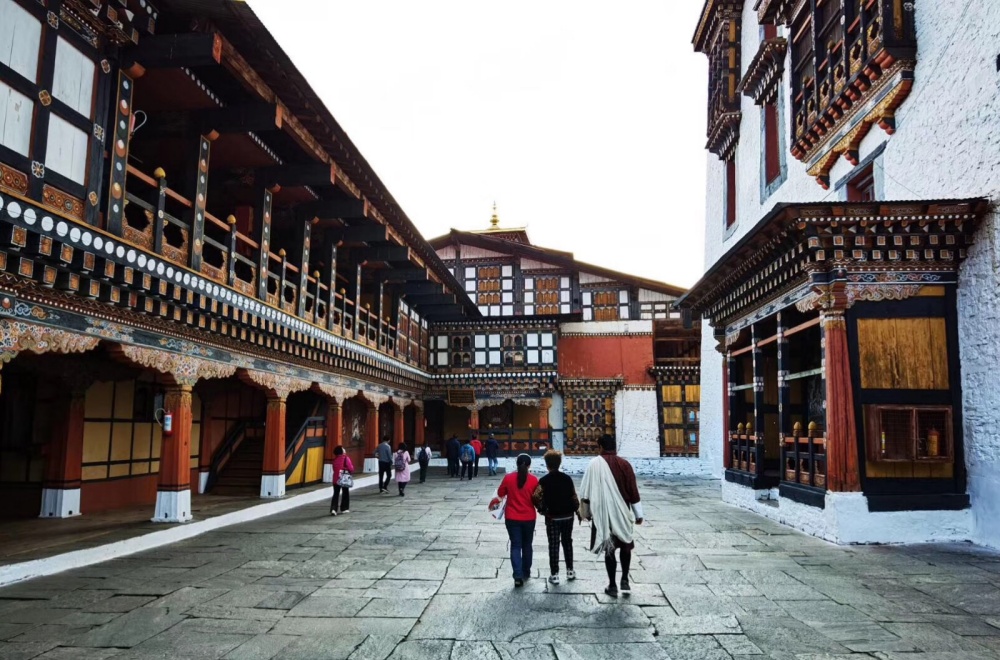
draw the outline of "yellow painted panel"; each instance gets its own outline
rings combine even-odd
[[[664,402],[681,402],[681,385],[666,385],[662,387],[662,398]]]
[[[323,472],[323,447],[316,447],[307,450],[307,456],[308,460],[307,469],[307,473],[305,477],[307,483],[313,483],[321,480]]]
[[[146,459],[150,458],[150,451],[152,427],[152,423],[136,423],[135,426],[132,453],[132,459]]]
[[[145,461],[140,461],[132,464],[132,475],[149,474],[149,463]]]
[[[85,422],[84,426],[83,463],[103,462],[107,461],[111,429],[111,423],[107,422]]]
[[[676,447],[685,445],[685,437],[683,429],[667,429],[664,431],[665,445],[667,446]]]
[[[700,393],[701,389],[700,385],[686,385],[685,388],[685,400],[688,402],[700,402]]]
[[[113,382],[98,382],[90,386],[87,391],[85,398],[85,418],[110,418],[112,410],[112,398]]]
[[[129,476],[130,472],[130,464],[119,464],[110,466],[109,477],[113,478],[118,477]]]
[[[125,422],[115,422],[113,426],[112,435],[111,460],[115,461],[122,460],[129,460],[131,456],[132,432],[132,424]]]
[[[923,286],[917,295],[921,297],[944,297],[946,291],[944,286],[934,285],[936,286]]]
[[[292,473],[286,480],[286,486],[299,485],[303,483],[304,465],[302,461],[299,461]]]
[[[666,424],[683,424],[683,410],[679,407],[663,408],[663,422]]]
[[[949,384],[946,321],[942,318],[907,318],[903,319],[858,319],[859,360],[862,389],[876,389],[948,390]]]
[[[190,460],[189,464],[189,468],[192,469],[197,469],[199,465],[199,462],[197,457],[192,457]]]
[[[82,472],[82,477],[83,481],[107,479],[107,465],[102,465],[100,466],[91,466],[83,467]]]
[[[157,423],[153,428],[152,458],[159,458],[161,454],[162,431],[160,426]]]
[[[192,425],[190,445],[190,456],[195,459],[197,459],[199,455],[200,449],[201,425],[199,422]]]
[[[132,419],[134,415],[134,405],[135,381],[118,381],[115,388],[114,415],[114,419]]]
[[[159,461],[153,461],[151,464],[151,472],[154,473],[158,473],[159,469],[160,466]]]

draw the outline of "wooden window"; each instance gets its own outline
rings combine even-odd
[[[869,165],[847,184],[847,193],[848,201],[853,202],[871,202],[876,200],[875,182],[873,165]]]
[[[725,225],[727,229],[735,225],[737,221],[737,190],[736,188],[737,180],[735,158],[729,160],[725,162],[726,172],[725,211]]]
[[[670,313],[670,309],[671,303],[667,302],[646,302],[640,304],[640,320],[664,320],[671,318]]]
[[[525,337],[525,344],[527,348],[526,355],[527,365],[532,366],[544,365],[549,366],[554,364],[556,360],[555,341],[554,334],[546,332],[544,333],[528,333]]]
[[[29,153],[34,104],[29,98],[0,81],[0,138],[0,144],[23,156],[27,157]]]
[[[658,396],[661,410],[660,426],[661,432],[661,456],[698,455],[700,416],[700,384],[662,384],[659,388]]]
[[[571,310],[571,278],[567,276],[540,276],[536,275],[526,277],[524,283],[524,314],[529,315],[547,315],[568,314]]]
[[[879,462],[953,461],[952,406],[892,406],[870,405],[865,407],[866,420],[868,431],[866,441],[869,460]]]
[[[583,321],[609,321],[626,320],[630,318],[629,297],[628,290],[591,290],[582,292]]]
[[[42,27],[41,22],[25,9],[12,0],[0,0],[0,63],[32,82],[37,82],[39,53]]]
[[[764,147],[765,169],[765,185],[770,184],[781,176],[781,153],[777,101],[763,105],[762,109],[764,124]]]
[[[566,438],[565,450],[567,455],[592,455],[599,452],[597,441],[604,433],[614,433],[614,393],[607,391],[567,391],[564,406],[565,432]]]
[[[466,291],[475,293],[475,299],[481,313],[485,316],[508,316],[513,315],[514,292],[513,265],[489,265],[476,268],[470,267],[466,269]]]

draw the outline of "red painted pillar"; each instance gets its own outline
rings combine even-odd
[[[394,427],[393,432],[394,436],[393,449],[395,450],[399,443],[403,443],[405,439],[404,426],[404,410],[402,406],[398,405],[394,407]]]
[[[172,431],[169,435],[164,431],[161,444],[160,465],[154,522],[186,522],[191,520],[190,465],[190,446],[192,426],[192,389],[190,385],[180,385],[167,388],[163,406],[167,413],[172,415]]]
[[[265,498],[281,498],[285,493],[285,470],[286,398],[275,396],[268,398],[265,428],[265,442],[260,497]]]
[[[844,313],[840,309],[822,312],[822,321],[825,345],[827,438],[827,486],[830,491],[853,492],[860,491],[858,448],[853,391]]]
[[[471,431],[478,432],[479,426],[479,409],[474,409],[470,411],[470,419],[469,426]],[[475,434],[478,435],[478,433]]]
[[[368,457],[374,456],[375,450],[379,442],[378,434],[379,432],[379,421],[378,404],[368,402],[366,426],[366,437],[365,456]]]
[[[416,407],[415,412],[414,443],[416,447],[422,447],[425,441],[425,424],[424,411],[422,407]]]
[[[723,371],[723,413],[722,417],[723,429],[722,439],[723,445],[722,451],[724,467],[727,469],[732,468],[732,450],[730,444],[730,433],[731,427],[730,420],[731,400],[734,396],[730,390],[730,374],[731,358],[728,351],[724,356],[722,367]]]
[[[54,428],[45,469],[40,517],[62,518],[80,515],[80,496],[84,430],[85,388],[79,388],[70,392],[62,401],[63,408]]]
[[[331,398],[329,401],[326,422],[326,439],[324,455],[324,466],[323,481],[327,483],[332,483],[333,471],[332,466],[335,448],[342,445],[343,424],[342,421],[342,409],[339,402]]]

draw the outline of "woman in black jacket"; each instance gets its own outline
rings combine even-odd
[[[557,585],[560,583],[559,572],[559,549],[561,544],[565,559],[567,571],[567,580],[574,580],[572,539],[573,519],[579,508],[579,501],[572,478],[568,475],[559,471],[563,454],[556,450],[550,450],[543,456],[549,473],[542,477],[532,497],[533,503],[540,513],[544,515],[549,548],[550,568],[549,584]]]

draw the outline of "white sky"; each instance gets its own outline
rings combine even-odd
[[[489,3],[477,0],[251,0],[253,8],[313,86],[403,208],[427,239],[457,229],[485,229],[495,199],[503,226],[526,226],[535,244],[574,252],[579,260],[684,286],[693,285],[703,270],[706,62],[689,44],[703,0],[510,0]]]

